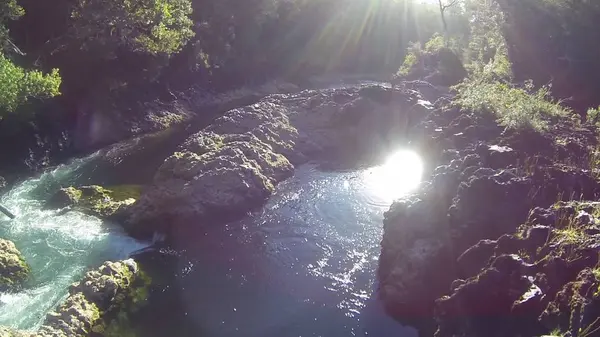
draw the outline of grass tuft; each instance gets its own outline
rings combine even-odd
[[[554,100],[550,95],[549,87],[545,86],[534,91],[532,82],[527,82],[524,88],[515,87],[509,84],[498,81],[492,81],[484,78],[466,79],[463,83],[453,87],[458,91],[455,100],[455,104],[469,110],[477,112],[487,112],[495,115],[499,124],[509,129],[525,129],[530,128],[542,133],[547,130],[549,121],[558,117],[566,117],[571,114],[570,110],[562,106],[559,101]]]

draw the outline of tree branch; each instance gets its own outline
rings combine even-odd
[[[451,1],[449,4],[443,5],[442,6],[442,10],[444,11],[448,8],[454,6],[455,4],[459,2],[459,0],[455,0]]]

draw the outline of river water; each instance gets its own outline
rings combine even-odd
[[[78,159],[49,171],[38,177],[29,179],[17,185],[1,198],[1,203],[10,209],[17,217],[12,221],[0,214],[0,237],[14,242],[32,268],[32,278],[23,291],[16,293],[0,293],[0,324],[22,329],[35,329],[42,323],[47,312],[55,308],[66,295],[70,284],[79,280],[86,270],[97,267],[104,261],[122,259],[134,252],[147,246],[124,235],[119,227],[104,223],[98,218],[78,212],[68,212],[63,214],[55,210],[44,210],[43,205],[46,199],[61,186],[68,186],[78,179],[80,168],[94,159],[96,154],[84,159]]]
[[[68,286],[79,279],[87,269],[97,267],[104,261],[126,258],[135,252],[138,259],[155,281],[146,305],[131,318],[133,336],[154,337],[230,337],[345,336],[415,336],[413,329],[404,327],[386,315],[376,297],[376,271],[380,249],[383,215],[393,200],[407,193],[418,184],[422,168],[417,155],[401,151],[384,165],[357,171],[324,171],[313,165],[300,166],[292,178],[280,184],[267,205],[242,220],[224,225],[194,224],[176,233],[170,243],[144,249],[148,245],[129,238],[116,226],[84,214],[43,209],[43,201],[61,186],[81,183],[98,154],[62,166],[19,184],[2,197],[2,202],[18,216],[15,220],[0,219],[0,237],[14,241],[32,267],[33,279],[21,293],[0,293],[0,324],[23,329],[36,329],[41,323],[46,313],[57,305],[67,294]]]
[[[0,324],[22,329],[37,329],[47,314],[65,298],[70,284],[80,279],[86,270],[98,267],[103,261],[123,259],[133,254],[154,281],[147,303],[131,317],[131,327],[126,336],[153,337],[223,337],[388,336],[411,337],[417,334],[412,328],[404,327],[385,314],[376,294],[376,272],[380,250],[383,214],[394,200],[409,193],[420,182],[422,167],[417,154],[401,150],[381,166],[353,171],[327,171],[310,164],[297,168],[294,176],[278,186],[276,192],[264,207],[239,221],[223,225],[196,223],[176,232],[170,242],[152,246],[129,238],[117,226],[78,212],[61,213],[55,210],[43,210],[43,202],[60,187],[87,184],[147,184],[164,158],[192,131],[184,132],[166,132],[115,145],[83,159],[78,159],[18,184],[1,198],[1,202],[18,216],[14,221],[0,216],[0,237],[14,241],[32,267],[33,278],[24,291],[17,293],[0,293]]]
[[[376,296],[376,271],[380,249],[383,215],[393,200],[415,186],[421,175],[417,156],[399,156],[386,165],[366,170],[345,172],[327,172],[310,165],[299,167],[294,177],[279,185],[276,193],[265,207],[240,221],[220,226],[198,224],[195,230],[181,230],[167,247],[139,257],[156,278],[157,288],[150,295],[149,305],[133,319],[140,336],[269,337],[318,336],[415,336],[413,329],[403,327],[385,314]]]

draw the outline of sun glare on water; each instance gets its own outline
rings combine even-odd
[[[395,199],[399,198],[407,194],[416,188],[421,182],[423,171],[423,163],[419,155],[413,151],[407,150],[401,150],[390,155],[387,159],[384,164],[365,171],[364,180],[369,190],[379,198],[391,203]]]

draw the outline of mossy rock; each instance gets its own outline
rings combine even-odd
[[[93,331],[101,334],[105,337],[135,337],[140,336],[140,332],[133,328],[131,320],[133,315],[141,309],[146,303],[152,281],[150,277],[143,270],[139,269],[136,274],[131,284],[127,287],[128,291],[121,294],[116,298],[114,306],[117,310],[110,313],[103,318],[102,323],[94,326]]]
[[[46,206],[48,208],[61,208],[71,206],[77,204],[81,198],[81,191],[73,187],[68,187],[66,188],[62,188],[58,191],[47,201]]]
[[[90,185],[77,188],[73,187],[63,188],[58,191],[47,203],[47,207],[54,208],[71,207],[89,214],[105,218],[110,217],[122,209],[135,203],[140,196],[141,192],[141,185],[118,185],[107,188],[97,185]]]
[[[0,291],[15,291],[21,289],[23,285],[29,278],[31,270],[21,254],[17,249],[13,242],[4,239],[0,239]]]

